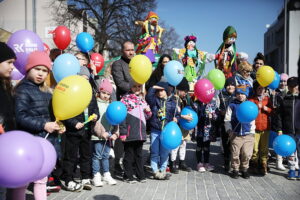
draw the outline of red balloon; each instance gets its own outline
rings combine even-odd
[[[96,67],[97,74],[98,73],[99,73],[103,67],[104,65],[104,59],[101,54],[97,53],[92,53],[90,57],[90,58],[93,62]]]
[[[194,90],[196,96],[201,102],[206,103],[210,102],[213,97],[215,92],[213,84],[207,79],[199,79],[195,85]]]
[[[53,36],[53,40],[57,47],[61,50],[63,50],[67,48],[71,41],[71,35],[70,31],[67,27],[63,26],[59,26],[52,32]]]

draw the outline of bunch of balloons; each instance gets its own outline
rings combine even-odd
[[[165,149],[171,150],[176,148],[181,144],[182,138],[182,133],[178,125],[173,121],[171,121],[164,127],[160,135],[161,144],[162,144]]]
[[[44,138],[36,137],[26,132],[22,131],[11,131],[7,132],[0,136],[0,187],[15,188],[27,185],[31,182],[38,180],[45,177],[49,175],[53,169],[56,163],[57,156],[53,145]]]
[[[184,110],[181,111],[181,115],[189,115],[193,118],[192,119],[191,121],[187,121],[187,120],[181,118],[179,121],[180,126],[186,130],[190,130],[194,128],[195,128],[198,123],[198,116],[196,112],[189,106],[186,107],[182,109]]]
[[[125,105],[121,102],[119,101],[115,101],[111,103],[110,103],[106,111],[106,118],[111,125],[117,125],[124,121],[127,115],[127,109]]]

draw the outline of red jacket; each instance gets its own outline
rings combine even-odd
[[[256,130],[259,131],[263,131],[270,130],[270,120],[269,118],[272,111],[272,106],[270,98],[266,96],[264,97],[263,98],[261,102],[262,106],[263,107],[259,108],[259,104],[260,102],[257,96],[254,96],[249,99],[249,100],[255,103],[258,107],[259,111],[259,113],[255,121],[256,126]],[[266,106],[266,109],[263,108]]]

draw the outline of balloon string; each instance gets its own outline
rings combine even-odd
[[[233,133],[235,131],[239,124],[242,124],[239,122],[235,127],[233,130]]]
[[[173,119],[174,118],[175,118],[178,104],[179,99],[180,98],[176,96],[177,94],[177,90],[175,85],[175,92],[174,90],[176,101],[176,105],[174,115]]]

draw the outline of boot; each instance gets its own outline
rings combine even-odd
[[[193,170],[191,168],[186,165],[184,160],[180,160],[179,163],[179,169],[185,171],[190,172]]]
[[[249,172],[253,174],[259,174],[259,166],[257,162],[252,161],[251,165],[249,169]]]
[[[278,155],[277,156],[276,167],[278,170],[285,171],[286,169],[284,166],[282,162],[283,162],[283,160],[282,156]]]
[[[179,172],[179,171],[176,166],[176,161],[169,161],[170,171],[171,173],[178,174]]]
[[[264,176],[268,174],[267,162],[262,162],[261,174]]]

